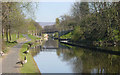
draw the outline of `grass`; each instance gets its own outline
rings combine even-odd
[[[59,44],[64,45],[70,48],[73,48],[73,46],[61,43]]]
[[[5,47],[3,51],[5,53],[7,53],[10,47],[12,47],[18,43],[14,42],[16,43],[8,42],[5,41],[4,44],[5,42]]]
[[[40,39],[41,38],[28,34],[28,36],[31,40],[32,38],[32,42],[33,41]]]
[[[28,34],[28,37],[33,40],[30,42],[35,42],[37,40],[41,39],[41,38]],[[36,45],[40,44],[39,43],[35,43],[31,46],[34,47]]]
[[[59,38],[66,39],[71,39],[72,33],[72,32],[67,33],[69,34],[63,35]]]
[[[18,40],[18,37],[17,39],[18,35],[16,34],[11,34],[11,41],[10,40],[7,41],[10,41],[10,42]],[[23,38],[24,36],[21,34],[19,34],[19,38]],[[6,36],[5,38],[6,35],[4,35],[4,39],[6,40]],[[9,35],[8,38],[9,39]]]
[[[8,41],[3,41],[3,43],[2,47],[3,47],[2,51],[5,53],[7,53],[8,52],[10,47],[12,47],[18,43],[16,42],[12,42],[18,40],[18,37],[17,39],[16,34],[11,34],[11,39],[12,37],[11,41],[7,42]],[[22,38],[23,38],[23,35],[21,33],[19,37]],[[8,39],[9,39],[9,38],[8,37]]]
[[[6,46],[9,47],[13,46],[18,43],[14,42],[7,42],[5,41]]]
[[[40,73],[40,72],[31,54],[32,53],[30,53],[26,55],[27,57],[27,63],[23,65],[25,66],[20,69],[20,73]],[[20,50],[20,58],[23,59],[24,59],[25,53],[24,56],[22,52],[27,50],[28,44],[29,43],[24,43],[26,44],[23,44],[22,48]]]
[[[38,69],[37,65],[32,56],[31,52],[25,56],[27,56],[27,63],[23,65],[25,66],[20,69],[20,73],[40,73],[39,69]],[[27,50],[28,44],[29,43],[33,42],[38,39],[39,39],[41,38],[28,34],[28,36],[31,40],[32,38],[32,40],[24,44],[23,45],[21,49],[20,50],[20,59],[24,59],[25,53],[24,56],[22,52]],[[32,46],[33,46],[33,45],[32,44]]]
[[[16,41],[18,38],[16,37],[17,35],[16,34],[12,34],[11,37],[12,38],[11,41]],[[19,36],[19,38],[24,38],[22,37],[24,37],[21,33]]]
[[[26,54],[27,58],[27,63],[24,65],[25,66],[20,69],[20,73],[40,73],[40,72],[30,52],[27,56]],[[16,36],[16,34],[12,34],[12,36],[11,34],[12,40],[9,42],[4,41],[4,46],[5,44],[4,48],[5,47],[3,51],[6,52],[10,51],[9,50],[8,48],[13,46],[17,44],[18,43],[16,43],[12,41],[17,41],[18,39]],[[28,44],[29,43],[32,41],[28,42],[24,44],[23,45],[21,49],[20,48],[20,52],[19,56],[20,54],[20,59],[24,59],[25,54],[24,56],[22,52],[26,50],[27,50]],[[35,39],[40,39],[40,38],[30,35],[29,36],[32,40],[33,42],[34,40]],[[19,35],[19,40],[23,38],[24,38],[22,34]],[[24,41],[24,40],[23,39],[23,41]]]

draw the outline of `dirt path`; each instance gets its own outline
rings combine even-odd
[[[20,50],[22,45],[27,42],[31,40],[29,39],[28,39],[27,35],[24,35],[28,40],[24,42],[19,43],[15,46],[11,48],[10,49],[9,53],[2,59],[2,73],[19,73],[19,68],[22,67],[16,64],[16,63],[19,59],[19,50]]]

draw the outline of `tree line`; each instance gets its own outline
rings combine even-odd
[[[71,14],[72,15],[64,15],[60,17],[62,18],[59,18],[59,24],[60,25],[56,24],[58,26],[59,30],[66,30],[73,29],[73,31],[71,35],[71,39],[74,41],[78,41],[77,42],[82,40],[85,41],[100,41],[105,42],[118,43],[120,40],[120,2],[76,2],[72,5]],[[57,21],[56,23],[58,23]]]
[[[19,38],[19,34],[22,34],[29,33],[33,35],[33,32],[35,35],[39,35],[38,34],[41,30],[42,28],[38,23],[33,20],[33,14],[34,16],[33,8],[31,7],[35,6],[31,3],[29,2],[24,3],[26,2],[2,2],[2,40],[6,41],[8,41],[6,42],[11,41],[12,37],[11,36],[12,34],[16,34],[18,35],[17,38]],[[26,14],[28,15],[28,13],[30,17],[26,18],[27,17]],[[7,39],[4,39],[5,38]]]

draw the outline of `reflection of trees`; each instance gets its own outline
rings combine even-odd
[[[119,68],[115,66],[119,66],[120,68],[119,62],[120,64],[120,59],[119,61],[120,57],[118,58],[118,56],[116,56],[117,58],[113,58],[112,54],[111,56],[106,54],[95,52],[93,52],[86,50],[83,56],[81,56],[81,58],[83,62],[83,72],[91,72],[92,69],[97,69],[100,74],[101,71],[102,73],[104,69],[104,72],[111,73],[118,72]],[[118,62],[116,64],[112,64],[115,62]],[[115,61],[112,60],[114,59]]]
[[[82,73],[83,65],[81,64],[83,64],[81,59],[79,58],[77,58],[73,60],[72,65],[73,71],[76,73]]]
[[[105,72],[106,73],[120,73],[120,56],[112,55],[107,54],[98,52],[94,52],[87,50],[85,50],[81,48],[73,48],[73,50],[65,49],[63,49],[57,50],[58,55],[62,58],[63,61],[67,61],[72,65],[73,71],[73,72],[78,73],[82,73],[80,72],[85,73],[91,73],[95,68],[96,72],[101,73]]]
[[[53,47],[57,48],[58,46],[58,41],[56,40],[52,40],[50,37],[49,40],[45,42],[44,46],[49,47]]]
[[[77,51],[71,50],[70,49],[66,48],[65,49],[59,49],[59,50],[57,50],[57,54],[59,54],[59,57],[61,57],[63,61],[68,61],[72,65],[73,70],[75,73],[81,73],[82,70],[82,67],[81,66],[82,66],[82,62],[81,59],[79,57],[76,57],[76,55],[79,56],[83,54],[83,51],[81,51],[79,50],[79,54],[78,53]],[[79,54],[81,54],[79,55]]]
[[[39,53],[40,53],[41,47],[41,45],[37,46],[35,46],[31,49],[31,53],[33,57]]]
[[[57,55],[58,53],[59,57],[62,57],[62,61],[68,61],[74,57],[74,54],[72,53],[73,52],[68,49],[57,49]]]

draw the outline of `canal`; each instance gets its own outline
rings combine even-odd
[[[57,40],[50,39],[46,41],[43,46],[39,45],[32,48],[31,51],[35,61],[36,61],[36,62],[41,73],[120,73],[120,56],[116,55],[113,55],[100,52],[92,51],[91,50],[78,47],[74,47],[67,45],[62,44],[57,41]],[[118,50],[120,48],[118,47],[116,48],[114,48]]]

